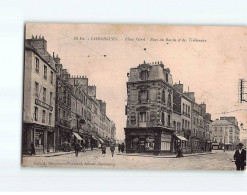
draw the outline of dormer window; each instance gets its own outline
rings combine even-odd
[[[143,80],[147,80],[148,78],[148,71],[146,70],[144,70],[140,72],[140,79]]]

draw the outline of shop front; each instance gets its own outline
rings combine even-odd
[[[171,136],[173,132],[172,130],[160,127],[154,127],[148,128],[144,127],[146,128],[125,128],[126,146],[126,153],[150,153],[156,155],[164,154],[166,153],[170,153],[172,149],[172,136]]]
[[[61,128],[60,128],[58,132],[58,147],[57,147],[59,151],[66,151],[64,152],[71,151],[72,149],[73,138],[72,135],[72,131],[68,129],[69,130]]]
[[[173,138],[174,142],[174,151],[177,151],[179,148],[180,146],[183,151],[183,153],[190,153],[191,151],[191,147],[189,145],[189,141],[184,137],[180,135],[173,135],[174,139]]]
[[[23,126],[23,142],[22,140],[23,148],[23,154],[31,154],[31,146],[32,142],[35,148],[35,153],[38,154],[46,153],[55,151],[54,129],[51,127],[37,124],[33,123],[24,123]]]

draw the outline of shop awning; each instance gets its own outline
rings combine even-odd
[[[74,132],[73,133],[78,140],[84,140],[79,136],[80,135]]]
[[[188,141],[185,137],[177,135],[176,136],[177,138],[183,141]]]
[[[104,143],[104,141],[100,138],[97,139],[101,142],[99,143]]]

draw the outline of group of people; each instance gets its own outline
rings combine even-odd
[[[124,143],[120,144],[119,142],[118,146],[118,150],[119,154],[121,151],[123,153],[125,151],[125,147]]]
[[[125,146],[123,142],[122,144],[118,144],[118,150],[119,154],[121,151],[123,153],[125,149]],[[115,146],[114,142],[113,144],[110,145],[110,149],[112,157],[114,156]],[[105,156],[106,152],[106,145],[104,144],[103,143],[101,147],[102,151],[102,155]]]
[[[81,149],[82,151],[82,147],[78,141],[74,144],[75,156],[78,157],[78,154]],[[122,154],[123,153],[125,149],[125,146],[123,142],[122,144],[118,144],[118,150],[119,154],[121,150]],[[101,149],[103,157],[106,155],[106,145],[103,143],[102,142]],[[114,156],[115,146],[115,145],[113,142],[110,146],[110,149],[112,157]],[[91,150],[93,150],[92,148],[91,146]]]

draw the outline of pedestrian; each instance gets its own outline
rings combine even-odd
[[[112,156],[113,157],[115,149],[115,144],[111,144],[110,148]]]
[[[34,156],[36,155],[34,144],[35,143],[31,142],[31,156],[35,155]]]
[[[75,156],[78,157],[79,149],[80,151],[81,147],[79,143],[78,142],[77,140],[75,144],[74,143]]]
[[[236,146],[238,146],[238,148],[235,152],[234,157],[236,168],[236,170],[244,170],[244,168],[246,165],[246,150],[243,149],[243,145],[244,144],[240,143]]]
[[[175,157],[181,158],[179,157],[183,157],[183,151],[180,145],[179,144],[177,151],[177,156]]]
[[[118,150],[119,154],[121,150],[121,146],[119,142],[118,144]]]
[[[105,157],[106,151],[106,145],[104,144],[103,143],[101,147],[102,151],[103,157]]]
[[[93,143],[91,141],[91,151],[93,151]]]
[[[124,142],[123,144],[122,142],[121,149],[122,154],[123,153],[125,148]]]

